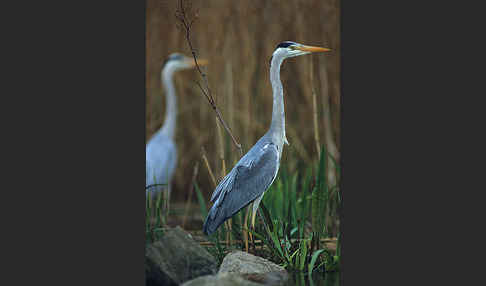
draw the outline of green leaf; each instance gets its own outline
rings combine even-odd
[[[319,256],[324,250],[325,249],[321,249],[316,251],[315,251],[312,256],[311,260],[308,267],[309,276],[313,274],[312,273],[314,268],[315,262],[316,264],[317,259]]]
[[[292,237],[294,234],[295,233],[298,231],[298,227],[294,227],[294,229],[293,227],[290,233],[290,237]]]
[[[278,238],[276,233],[274,232],[273,232],[269,234],[275,246],[282,258],[285,258],[285,256],[281,247],[280,242]]]
[[[270,214],[268,210],[263,202],[261,202],[259,206],[261,209],[263,213],[264,218],[267,225],[270,229],[270,232],[274,232],[272,231],[274,230],[272,220]]]
[[[307,255],[307,240],[303,239],[302,241],[301,239],[301,244],[299,248],[300,250],[301,255],[300,256],[300,261],[299,270],[302,271],[304,270],[305,263]]]

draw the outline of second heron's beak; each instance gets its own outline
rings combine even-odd
[[[205,66],[209,64],[207,63],[209,63],[207,59],[197,59],[197,64],[200,66]],[[191,65],[193,67],[197,66],[196,65],[196,61],[195,63],[194,59],[190,59]]]
[[[294,49],[295,49],[306,52],[326,52],[331,51],[331,49],[314,46],[310,46],[303,45],[299,46],[295,46]]]

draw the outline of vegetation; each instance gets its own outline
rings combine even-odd
[[[299,271],[311,274],[316,269],[328,271],[333,271],[338,268],[339,258],[339,246],[334,254],[326,245],[325,241],[337,233],[324,223],[330,215],[330,222],[338,220],[335,207],[339,203],[338,186],[328,186],[326,177],[327,159],[329,155],[323,146],[318,165],[309,167],[305,172],[290,174],[286,166],[282,166],[277,178],[266,193],[260,205],[260,218],[256,223],[255,230],[249,230],[244,219],[248,206],[233,216],[231,231],[226,225],[222,225],[218,231],[209,238],[214,244],[209,250],[221,260],[227,251],[234,249],[245,249],[245,230],[249,231],[254,239],[250,250],[256,254],[268,258],[292,271]],[[199,202],[201,206],[201,215],[204,219],[207,213],[204,199],[199,195]],[[230,243],[227,239],[231,234],[234,244]],[[334,207],[331,212],[327,211],[329,207]],[[335,165],[338,175],[339,167]]]
[[[163,228],[166,223],[166,219],[163,212],[163,195],[160,191],[153,200],[151,195],[146,196],[146,222],[145,226],[146,244],[157,240],[163,235]]]
[[[277,0],[237,2],[219,0],[193,1],[192,14],[187,14],[191,29],[190,41],[176,12],[179,1],[167,2],[148,0],[147,5],[147,71],[146,76],[147,98],[147,139],[161,126],[165,101],[161,95],[160,67],[167,54],[177,51],[190,55],[192,51],[198,57],[209,59],[208,76],[200,71],[175,77],[179,106],[178,127],[176,137],[180,158],[175,174],[173,199],[191,201],[193,185],[202,221],[206,218],[209,207],[207,203],[215,185],[242,156],[232,142],[241,142],[243,154],[265,133],[271,118],[272,100],[268,72],[268,61],[276,45],[283,40],[288,40],[329,47],[334,51],[323,57],[308,56],[289,61],[282,67],[281,77],[285,90],[287,133],[292,145],[284,152],[278,176],[262,200],[255,229],[248,229],[251,204],[236,214],[209,237],[208,250],[221,261],[227,252],[233,249],[245,250],[274,261],[292,271],[310,274],[317,271],[333,271],[339,268],[339,220],[336,207],[340,204],[339,187],[339,157],[340,79],[339,5],[337,0],[313,1],[297,0],[281,5]],[[147,202],[147,239],[157,239],[163,232],[164,218],[160,210],[162,197],[153,202]],[[200,149],[205,149],[203,157],[207,172],[196,173],[190,181],[192,165],[201,159]],[[220,125],[224,120],[235,135],[223,137]],[[328,246],[337,237],[336,251]],[[210,110],[221,110],[220,117]],[[188,194],[181,190],[192,190]]]

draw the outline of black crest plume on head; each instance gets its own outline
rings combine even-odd
[[[285,48],[291,45],[296,45],[296,43],[291,41],[286,41],[279,43],[276,48],[276,49],[279,48]]]

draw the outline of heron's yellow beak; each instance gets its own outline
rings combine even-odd
[[[301,46],[296,46],[294,47],[295,49],[307,52],[326,52],[331,51],[331,49],[319,47],[313,46],[309,46],[303,45]]]
[[[205,66],[209,64],[207,63],[209,63],[207,59],[197,59],[197,64],[200,66]],[[195,61],[193,60],[195,59],[191,59],[191,63],[194,68],[196,65]]]

